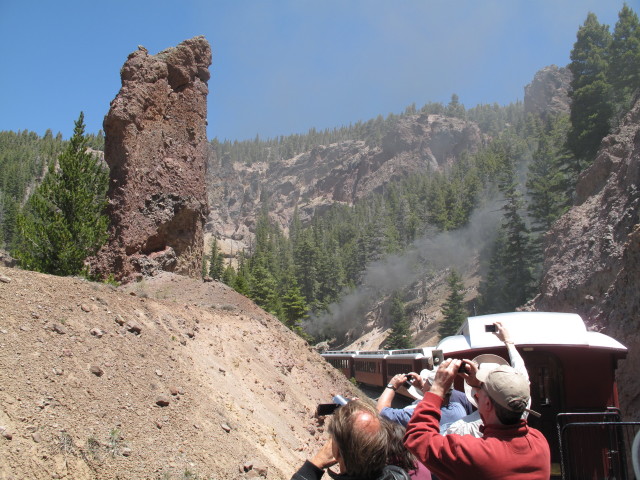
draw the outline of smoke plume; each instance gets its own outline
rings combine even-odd
[[[330,305],[327,313],[311,317],[303,327],[311,335],[326,334],[340,336],[361,323],[372,302],[389,293],[406,287],[425,276],[428,270],[432,271],[447,268],[454,268],[458,271],[464,271],[478,252],[494,239],[498,224],[502,216],[500,201],[493,201],[473,213],[467,226],[460,229],[425,236],[415,241],[404,253],[391,255],[367,266],[362,283],[352,291],[344,295],[339,302]]]

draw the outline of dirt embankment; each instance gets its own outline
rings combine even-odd
[[[62,278],[0,267],[0,479],[162,479],[203,478],[230,479],[262,477],[285,480],[323,441],[323,427],[313,418],[316,404],[329,401],[333,394],[359,395],[355,388],[297,336],[240,294],[217,282],[205,283],[166,273],[137,284],[116,288],[75,278]]]

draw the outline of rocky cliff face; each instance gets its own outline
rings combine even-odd
[[[113,274],[117,279],[126,281],[161,269],[194,277],[200,274],[203,249],[203,228],[207,212],[205,173],[208,144],[206,136],[207,98],[211,48],[204,37],[196,37],[153,56],[142,47],[130,55],[121,71],[122,88],[112,103],[104,122],[105,140],[105,159],[110,168],[109,209],[111,220],[110,240],[92,261],[92,269],[99,275]]]
[[[571,78],[571,73],[568,68],[552,65],[543,68],[536,73],[532,82],[525,87],[524,107],[526,113],[530,113],[544,117],[547,115],[561,113],[570,114],[570,101],[568,94]]]
[[[529,307],[539,310],[575,312],[581,314],[591,329],[600,330],[617,339],[629,349],[628,358],[621,363],[618,374],[621,407],[629,418],[637,418],[640,413],[640,382],[635,368],[640,362],[640,229],[639,221],[640,191],[640,101],[625,119],[618,131],[604,139],[594,164],[582,174],[577,187],[576,205],[557,221],[547,236],[543,279],[540,293]]]
[[[406,177],[414,173],[440,170],[454,162],[464,151],[475,152],[484,141],[477,124],[454,118],[424,114],[401,117],[394,129],[383,138],[380,147],[369,147],[362,141],[351,141],[319,147],[290,159],[269,163],[241,164],[220,162],[215,158],[209,170],[214,173],[210,182],[209,199],[212,209],[207,230],[222,238],[222,249],[228,253],[237,252],[248,245],[256,215],[263,200],[268,199],[274,217],[283,229],[287,229],[297,204],[302,221],[338,202],[350,204],[372,192],[380,191],[388,182]]]

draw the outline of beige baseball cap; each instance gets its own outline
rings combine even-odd
[[[538,414],[527,408],[530,398],[530,389],[528,379],[523,375],[519,373],[512,367],[508,365],[501,365],[495,368],[483,370],[479,369],[476,378],[483,383],[483,387],[490,398],[497,403],[508,410],[518,413],[528,412]]]

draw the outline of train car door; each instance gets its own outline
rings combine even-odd
[[[557,414],[564,411],[563,370],[561,363],[557,356],[547,351],[538,351],[525,347],[521,353],[530,378],[531,388],[532,409],[541,414],[540,419],[530,414],[527,421],[533,427],[541,431],[548,440],[551,452],[552,472],[559,471],[560,453],[556,422]]]

